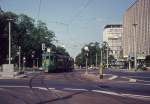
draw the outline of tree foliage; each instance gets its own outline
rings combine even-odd
[[[18,47],[21,46],[21,53],[22,57],[25,56],[27,60],[26,61],[29,66],[33,65],[32,64],[32,59],[31,55],[34,50],[34,54],[35,58],[39,58],[41,61],[41,53],[42,55],[41,44],[44,43],[45,43],[47,47],[55,46],[51,42],[55,40],[55,33],[52,31],[48,30],[48,29],[45,23],[41,21],[38,21],[35,25],[35,23],[34,19],[31,18],[24,14],[17,15],[17,14],[10,12],[5,12],[0,9],[0,47],[0,64],[7,63],[8,51],[8,19],[13,19],[13,21],[11,21],[11,28],[12,46],[12,61],[13,63],[17,63],[17,59],[18,57],[17,55]]]
[[[61,47],[59,46],[57,47],[55,52],[58,54],[61,54],[67,56],[71,56],[69,54],[64,47]]]
[[[85,63],[86,57],[88,58],[88,63],[89,67],[91,65],[95,65],[96,67],[96,55],[97,57],[97,65],[99,65],[101,61],[101,58],[102,57],[104,65],[105,63],[106,65],[107,50],[108,48],[108,53],[109,57],[108,55],[109,63],[115,58],[111,55],[110,56],[111,50],[108,46],[107,42],[103,42],[101,45],[101,48],[100,45],[98,42],[91,42],[88,44],[84,46],[87,46],[89,48],[88,55],[87,57],[86,54],[87,56],[87,54],[85,50],[84,51],[84,47],[82,47],[81,52],[82,53],[79,53],[76,57],[76,61],[75,61],[78,66],[85,66]],[[101,56],[101,52],[102,52],[102,56]]]

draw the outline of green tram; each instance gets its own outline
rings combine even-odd
[[[73,71],[74,67],[74,62],[73,58],[72,58],[68,56],[58,54],[54,53],[44,52],[46,53],[42,54],[42,67],[45,73],[46,72],[68,72]]]

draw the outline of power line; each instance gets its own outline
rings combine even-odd
[[[65,26],[67,26],[69,25],[63,22],[57,21],[48,21],[48,23],[52,23]]]
[[[91,2],[93,0],[87,0],[86,3],[84,3],[80,10],[76,13],[78,14],[75,14],[75,15],[71,20],[70,24],[72,24],[75,20],[78,16],[79,17],[84,10],[84,9],[88,7],[88,6]]]
[[[40,16],[41,6],[42,1],[40,0],[39,3],[37,16],[37,21],[38,21]]]

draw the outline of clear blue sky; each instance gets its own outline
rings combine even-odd
[[[76,56],[80,51],[81,47],[90,42],[101,42],[102,40],[102,35],[104,26],[108,24],[115,24],[122,23],[123,19],[123,15],[124,13],[127,9],[135,0],[41,0],[41,6],[40,10],[39,19],[43,21],[47,24],[48,28],[56,33],[56,38],[60,41],[56,44],[60,44],[64,45],[69,52],[72,57]],[[37,20],[38,19],[38,15],[40,0],[0,0],[0,4],[1,8],[5,11],[10,11],[14,12],[18,14],[22,14],[20,13],[26,14],[31,17]]]

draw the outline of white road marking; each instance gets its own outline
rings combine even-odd
[[[17,87],[25,88],[29,88],[29,86],[14,86],[4,85],[0,85],[0,87],[12,88],[10,87],[15,88],[19,88]]]
[[[47,88],[50,90],[55,90],[55,88]]]
[[[63,90],[78,91],[90,91],[100,93],[111,95],[113,95],[123,97],[133,98],[137,99],[146,100],[150,100],[150,96],[140,95],[133,94],[121,93],[113,92],[109,91],[95,90],[80,89],[68,88],[63,88]],[[28,86],[12,86],[4,85],[0,85],[0,87],[4,88],[2,87],[7,88],[20,88],[18,87],[25,88],[31,88]],[[34,88],[41,89],[42,90],[46,90],[47,92],[48,89],[55,90],[55,88],[47,88],[49,89],[42,87],[31,87]]]
[[[127,76],[131,78],[136,78],[134,79],[138,78],[142,79],[140,78],[146,78],[144,79],[150,78],[150,77],[145,76],[147,77],[143,76]]]
[[[75,91],[89,91],[86,89],[80,89],[68,88],[64,88],[64,90],[68,90]]]
[[[115,75],[111,77],[107,80],[113,80],[119,77]]]
[[[119,93],[108,91],[94,90],[91,91],[94,92],[101,93],[105,94],[118,96],[122,97],[126,97],[138,99],[145,100],[150,100],[150,96],[139,95],[131,94],[127,94]]]
[[[150,83],[150,81],[138,79],[139,78],[145,78],[150,78],[150,77],[144,77],[136,76],[139,77],[137,78],[134,76],[130,76],[126,77],[122,77],[122,78],[131,79],[129,78],[136,79],[138,81],[146,82]]]
[[[31,88],[36,88],[42,90],[46,90],[47,91],[49,89],[42,87],[33,87]]]
[[[135,83],[136,81],[136,79],[130,78],[129,77],[129,82]]]
[[[20,88],[18,87],[23,88],[31,88],[28,86],[12,86],[4,85],[0,85],[0,87],[9,88]],[[50,89],[51,90],[55,90],[55,88],[48,88],[48,89],[44,87],[31,87],[34,88],[41,89],[42,90],[46,90]]]
[[[127,83],[130,84],[141,85],[150,86],[150,84],[138,83]]]
[[[149,99],[150,101],[150,96],[139,95],[127,94],[121,94],[121,95],[134,98],[138,98],[136,97],[143,99]]]
[[[114,92],[111,92],[99,90],[92,90],[92,92],[102,93],[111,95],[115,95],[118,96],[118,93]]]

